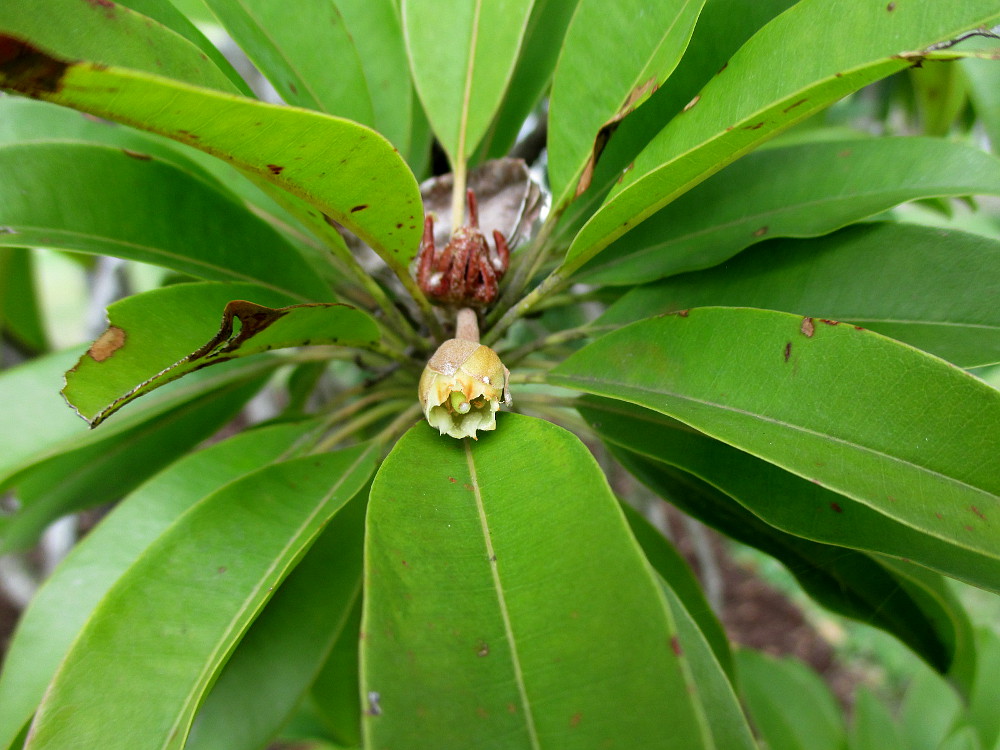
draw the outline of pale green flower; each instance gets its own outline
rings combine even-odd
[[[501,402],[510,406],[511,400],[507,386],[510,373],[493,350],[474,341],[463,339],[451,339],[442,344],[428,362],[419,382],[418,394],[427,421],[442,434],[447,434],[455,438],[471,437],[476,439],[477,430],[494,430],[496,426],[496,414]]]

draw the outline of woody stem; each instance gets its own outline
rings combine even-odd
[[[476,312],[472,309],[466,307],[459,310],[456,316],[456,338],[471,341],[476,343],[480,343],[480,334]]]

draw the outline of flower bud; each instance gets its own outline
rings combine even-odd
[[[474,341],[456,338],[444,342],[430,359],[420,379],[418,393],[427,421],[441,433],[457,438],[470,437],[476,439],[477,430],[494,430],[496,426],[495,414],[502,402],[510,406],[511,400],[507,386],[509,372],[493,350]]]

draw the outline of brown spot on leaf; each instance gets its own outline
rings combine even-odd
[[[686,112],[693,108],[699,101],[701,97],[700,94],[695,96],[692,100],[685,105],[682,111]]]
[[[812,337],[814,333],[815,328],[812,317],[804,317],[800,329],[802,333],[807,337]]]
[[[886,7],[887,12],[893,12],[896,8],[896,3],[894,2],[889,2]]]
[[[760,237],[766,235],[770,228],[766,225],[756,229],[753,233],[753,237]]]
[[[808,100],[807,98],[803,98],[793,103],[783,110],[783,113],[787,113],[793,109],[807,102]]]
[[[830,502],[830,508],[836,513],[842,513],[843,511],[842,507],[836,502]]]
[[[936,519],[943,520],[943,516],[941,513],[937,512],[935,514]]]
[[[220,566],[217,568],[217,572],[220,576],[221,575],[227,572],[227,568],[224,566]]]
[[[830,319],[820,319],[822,323],[832,326],[836,326],[840,324],[839,321],[837,321]]]
[[[111,325],[105,331],[92,345],[87,353],[92,359],[98,362],[103,362],[115,354],[126,342],[126,333],[121,327]]]
[[[448,477],[449,482],[454,484],[455,483],[457,482],[456,478],[452,477]]]
[[[852,149],[845,149],[837,153],[837,157],[844,158],[849,157],[852,153]]]
[[[134,151],[129,149],[122,149],[122,152],[127,156],[131,158],[143,161],[149,161],[152,157],[148,154],[143,153]]]
[[[675,656],[680,656],[683,654],[683,650],[677,635],[672,635],[670,639],[670,645],[671,649]]]
[[[352,213],[358,212],[364,210],[368,208],[368,204],[361,204],[351,208],[350,211]]]
[[[726,61],[719,70],[718,70],[716,75],[721,74],[728,67],[729,61]]]
[[[748,130],[756,130],[761,128],[764,124],[764,122],[763,121],[755,124],[751,126],[744,126],[743,129]]]
[[[267,164],[267,168],[272,174],[277,175],[283,171],[284,167],[279,165],[271,164]]]
[[[576,198],[580,195],[590,186],[597,163],[611,137],[624,118],[633,111],[658,88],[656,78],[652,77],[646,81],[635,86],[615,115],[600,127],[595,137],[591,154],[585,165],[575,191]]]
[[[787,342],[784,349],[784,360],[786,363],[789,361],[792,349],[792,342]]]
[[[970,508],[971,511],[982,520],[986,521],[986,518],[982,511],[975,505],[971,505]]]
[[[62,79],[70,64],[51,56],[28,43],[9,35],[0,34],[0,74],[4,87],[35,98],[46,93],[55,93],[61,89]]]
[[[483,641],[480,641],[477,647],[476,653],[478,657],[486,657],[489,653],[489,648],[487,643]]]
[[[463,483],[463,488],[467,490],[468,491],[472,492],[474,488],[469,484],[467,483]]]

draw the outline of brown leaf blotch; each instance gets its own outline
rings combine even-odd
[[[92,359],[98,362],[102,362],[106,360],[116,353],[126,343],[126,334],[124,330],[119,327],[113,325],[108,327],[104,333],[96,340],[90,348],[87,353]]]
[[[9,35],[0,34],[0,74],[4,79],[4,86],[31,97],[37,97],[44,93],[55,93],[61,89],[62,79],[69,65],[49,55],[28,43]]]
[[[804,317],[800,329],[802,333],[807,337],[812,337],[814,333],[815,328],[813,318],[809,317]]]

